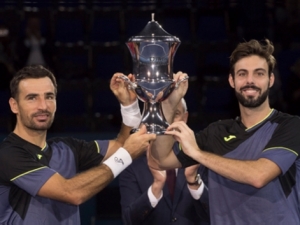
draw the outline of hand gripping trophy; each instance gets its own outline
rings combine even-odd
[[[125,80],[129,87],[134,90],[140,100],[144,102],[141,124],[145,125],[148,133],[154,133],[158,135],[164,134],[165,130],[169,125],[164,116],[162,109],[161,102],[165,100],[182,81],[188,79],[188,77],[182,79],[177,82],[173,81],[173,61],[176,51],[180,44],[180,40],[176,37],[169,34],[154,20],[154,14],[152,14],[152,19],[140,33],[136,36],[131,37],[126,44],[131,54],[133,62],[133,70],[134,82],[130,81],[127,76],[121,76],[121,78]]]

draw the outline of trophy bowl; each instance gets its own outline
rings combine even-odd
[[[142,115],[141,124],[145,125],[148,133],[154,133],[158,135],[163,134],[169,125],[164,116],[161,104],[173,91],[185,78],[176,83],[173,79],[173,61],[176,51],[180,44],[180,40],[176,37],[171,35],[163,29],[161,25],[154,20],[154,14],[152,14],[152,19],[137,36],[132,36],[126,43],[131,55],[133,64],[133,69],[132,73],[134,77],[134,82],[131,82],[125,74],[122,78],[128,83],[130,88],[134,90],[139,100],[144,101],[144,106]]]

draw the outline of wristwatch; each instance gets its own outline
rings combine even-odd
[[[197,174],[195,178],[195,181],[193,182],[192,183],[187,181],[188,186],[189,185],[193,185],[191,186],[196,185],[200,185],[202,182],[202,178],[201,180],[200,174]]]

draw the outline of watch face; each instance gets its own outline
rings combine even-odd
[[[195,179],[195,183],[196,183],[200,184],[201,180],[200,178],[200,174],[197,174],[196,178]]]

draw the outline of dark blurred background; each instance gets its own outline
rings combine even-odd
[[[285,112],[300,115],[300,0],[162,0],[136,1],[130,0],[108,1],[10,1],[2,0],[0,5],[0,137],[7,135],[14,127],[15,120],[8,107],[9,89],[9,81],[15,72],[26,65],[41,64],[53,71],[58,81],[57,112],[55,121],[49,132],[49,136],[68,135],[88,140],[114,138],[120,127],[121,121],[119,105],[109,88],[109,80],[115,72],[130,73],[132,68],[132,60],[125,43],[130,37],[139,33],[151,19],[151,13],[155,13],[155,19],[167,32],[180,38],[181,42],[174,59],[174,72],[181,71],[187,72],[190,77],[189,88],[186,99],[190,115],[188,124],[196,131],[219,119],[232,118],[238,115],[238,105],[232,91],[227,82],[230,54],[239,42],[255,39],[262,40],[267,37],[274,43],[277,66],[275,72],[276,82],[270,93],[271,106]],[[119,203],[118,180],[116,179],[106,189],[82,206],[82,224],[121,224]]]

